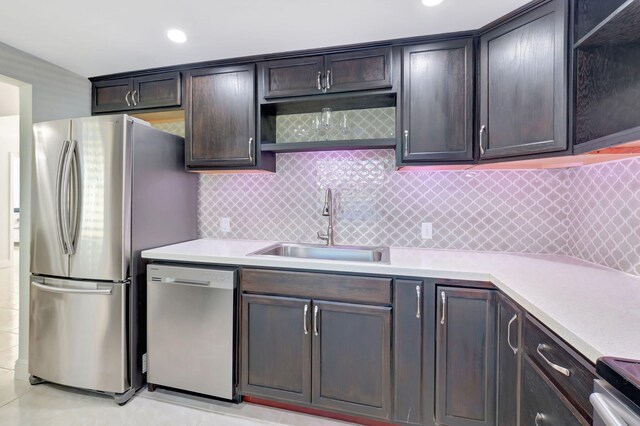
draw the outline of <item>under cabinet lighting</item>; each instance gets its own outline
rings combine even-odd
[[[167,33],[167,35],[168,39],[176,43],[183,43],[187,41],[187,37],[185,33],[183,31],[176,29],[170,29]]]
[[[438,5],[442,3],[444,1],[442,0],[422,0],[423,5],[430,7]]]

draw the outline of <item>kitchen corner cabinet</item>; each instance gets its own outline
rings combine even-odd
[[[93,81],[92,86],[92,114],[123,111],[132,111],[161,108],[177,107],[181,106],[182,98],[181,72],[169,72],[128,78]]]
[[[398,156],[400,165],[428,164],[432,162],[473,162],[473,131],[474,97],[473,93],[474,71],[473,38],[403,47],[402,100],[402,131]]]
[[[330,93],[390,88],[392,84],[391,75],[391,48],[380,48],[353,51],[349,52],[289,59],[276,60],[264,62],[259,65],[262,89],[262,96],[266,99],[301,96],[316,95]]]
[[[495,292],[490,290],[437,287],[438,312],[436,318],[436,369],[435,413],[436,423],[451,426],[485,425],[494,426],[496,414],[495,393],[495,362],[496,356],[495,323]]]
[[[567,88],[568,71],[567,67],[568,51],[567,44],[567,0],[552,0],[481,35],[480,41],[479,110],[478,136],[480,160],[502,158],[567,150],[567,119],[568,115]]]
[[[257,153],[256,130],[255,73],[253,64],[236,66],[208,68],[190,71],[186,74],[185,133],[185,158],[187,169],[205,169],[231,167],[251,168],[256,166]]]
[[[497,404],[497,425],[502,426],[520,425],[520,385],[523,353],[522,346],[522,334],[523,314],[516,305],[499,292],[497,296]]]

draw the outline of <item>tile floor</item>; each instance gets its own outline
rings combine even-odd
[[[153,393],[143,390],[123,407],[117,406],[110,397],[50,384],[32,386],[26,382],[14,379],[14,363],[18,356],[18,266],[12,268],[0,269],[0,425],[150,425],[210,425],[221,426],[266,425],[336,426],[348,424],[331,420],[248,404],[232,404],[161,389]],[[17,252],[14,258],[17,264]]]

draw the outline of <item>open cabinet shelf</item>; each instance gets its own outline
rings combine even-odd
[[[628,43],[632,43],[640,41],[640,0],[627,0],[619,7],[575,43],[574,47],[577,48],[612,45],[618,45]]]
[[[268,143],[261,143],[261,150],[280,153],[293,152],[305,152],[320,151],[343,150],[368,149],[395,149],[396,145],[396,138],[387,138],[385,139],[372,139],[350,140],[335,140],[311,142]]]

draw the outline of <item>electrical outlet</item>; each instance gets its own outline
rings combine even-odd
[[[225,233],[230,232],[231,229],[230,224],[230,220],[228,217],[224,217],[220,219],[220,225],[219,223],[220,231],[221,231]]]
[[[423,240],[428,240],[432,239],[433,235],[432,223],[422,223],[421,230],[421,236]]]

